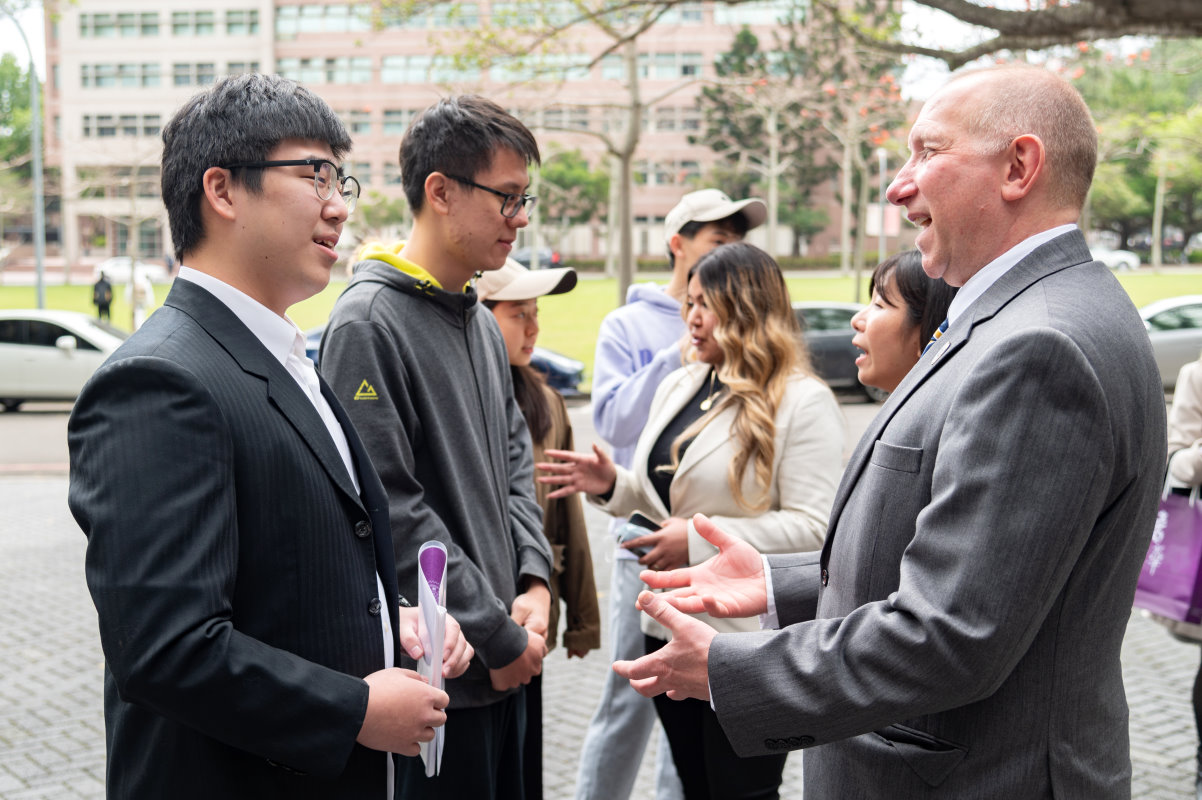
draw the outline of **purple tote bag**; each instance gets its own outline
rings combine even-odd
[[[1150,546],[1141,570],[1133,605],[1171,619],[1193,623],[1202,623],[1202,504],[1197,503],[1199,491],[1196,486],[1189,496],[1173,493],[1162,495]]]

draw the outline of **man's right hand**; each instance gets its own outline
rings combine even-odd
[[[446,722],[445,710],[450,700],[446,692],[432,687],[415,671],[397,668],[389,668],[370,674],[364,678],[369,687],[368,707],[356,741],[368,748],[410,756],[419,755],[419,743],[431,741],[434,737],[434,729]]]
[[[719,549],[719,553],[698,565],[669,571],[642,571],[639,578],[652,588],[672,589],[659,597],[687,614],[704,612],[716,617],[748,617],[767,612],[767,594],[761,554],[749,544],[720,530],[705,515],[697,514],[692,520],[697,533]]]
[[[526,628],[528,637],[527,647],[519,657],[506,666],[496,669],[490,669],[491,684],[495,690],[503,691],[529,683],[534,676],[541,674],[542,662],[548,652],[544,637]]]

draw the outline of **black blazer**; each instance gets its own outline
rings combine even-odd
[[[363,496],[357,494],[324,423],[294,379],[224,304],[196,284],[177,279],[161,309],[98,370],[79,396],[69,423],[70,509],[87,537],[86,578],[97,609],[104,654],[109,797],[383,798],[388,755],[355,744],[369,693],[362,677],[385,666],[380,613],[390,614],[396,632],[398,597],[385,494],[357,435],[324,381],[322,390],[346,432]],[[378,597],[376,575],[384,580],[385,598]]]

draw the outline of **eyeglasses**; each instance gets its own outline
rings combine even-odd
[[[528,211],[532,210],[537,200],[536,196],[524,194],[513,194],[500,191],[480,184],[461,176],[448,174],[447,177],[466,185],[491,193],[502,198],[501,214],[506,218],[514,218],[524,206]]]
[[[359,182],[351,175],[342,175],[334,163],[325,159],[291,159],[248,162],[242,162],[226,165],[224,169],[251,168],[256,169],[287,166],[310,166],[314,169],[313,182],[318,197],[323,201],[329,200],[337,188],[349,212],[353,211],[361,190]]]

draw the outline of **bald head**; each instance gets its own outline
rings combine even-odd
[[[1046,155],[1045,165],[1047,200],[1055,207],[1079,210],[1084,206],[1097,162],[1097,133],[1090,111],[1076,89],[1060,77],[1043,68],[1026,65],[1014,65],[958,73],[940,91],[953,88],[959,92],[969,89],[967,102],[961,108],[962,117],[970,134],[979,141],[984,152],[1001,153],[1020,135],[1035,135],[1043,142]]]

